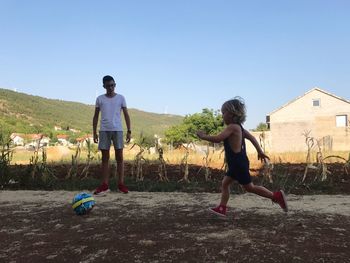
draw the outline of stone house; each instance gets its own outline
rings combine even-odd
[[[350,124],[349,120],[350,112],[350,101],[318,88],[314,88],[301,96],[289,102],[267,115],[266,122],[271,131],[266,132],[266,143],[268,152],[303,152],[307,150],[304,134],[309,133],[309,136],[313,137],[318,140],[323,150],[336,151],[350,151]]]
[[[12,141],[13,145],[18,146],[24,146],[25,144],[24,140],[25,138],[25,134],[17,133],[12,133],[10,136],[10,137]]]
[[[48,146],[49,142],[50,142],[50,138],[45,135],[41,134],[28,134],[16,133],[12,133],[10,137],[12,140],[14,146],[28,146],[33,148],[38,147]]]
[[[59,134],[56,136],[59,144],[64,146],[68,146],[69,142],[68,139],[69,141],[69,136],[65,134]]]

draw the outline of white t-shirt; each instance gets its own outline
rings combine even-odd
[[[98,96],[96,100],[96,108],[99,108],[101,113],[100,131],[123,131],[121,119],[121,112],[122,108],[126,108],[126,102],[124,96],[117,94],[113,97],[108,97],[104,94],[99,96]]]

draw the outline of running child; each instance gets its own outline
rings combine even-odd
[[[255,185],[252,183],[249,171],[249,160],[246,153],[245,138],[246,138],[252,142],[258,153],[258,159],[266,161],[267,157],[262,150],[254,136],[244,129],[242,125],[246,119],[246,110],[245,105],[242,99],[238,97],[234,98],[234,99],[226,101],[222,106],[221,110],[226,128],[220,133],[216,135],[208,135],[202,131],[197,131],[197,136],[201,139],[215,143],[224,142],[225,158],[228,166],[228,170],[222,181],[222,190],[220,203],[217,207],[208,209],[212,212],[221,216],[226,216],[227,208],[230,192],[230,186],[235,179],[247,192],[254,193],[263,197],[271,199],[274,202],[279,204],[282,209],[286,212],[288,211],[287,202],[283,191],[272,192],[264,187]]]

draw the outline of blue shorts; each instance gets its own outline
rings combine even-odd
[[[111,142],[113,142],[114,148],[115,150],[122,149],[123,149],[124,145],[123,138],[123,131],[99,131],[99,138],[98,149],[101,150],[110,150]]]

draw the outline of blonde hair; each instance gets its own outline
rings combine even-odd
[[[222,106],[222,108],[226,110],[228,112],[232,113],[234,123],[237,123],[242,124],[245,122],[246,118],[246,109],[245,104],[243,98],[239,97],[234,97],[234,99],[229,100],[225,102]]]

